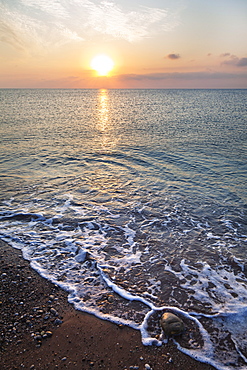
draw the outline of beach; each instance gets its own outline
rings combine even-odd
[[[40,276],[30,267],[28,261],[23,260],[21,252],[11,247],[1,240],[1,258],[0,262],[1,276],[1,369],[7,369],[64,369],[144,369],[147,364],[154,370],[162,369],[211,370],[215,368],[206,364],[200,363],[178,351],[172,341],[160,347],[150,346],[142,346],[140,332],[126,326],[119,326],[104,320],[100,320],[93,316],[76,310],[67,301],[67,293]]]
[[[4,107],[0,113],[0,172],[0,232],[2,263],[1,283],[2,359],[3,367],[11,369],[22,367],[36,369],[70,368],[147,369],[204,369],[209,364],[219,369],[232,369],[245,370],[247,362],[246,227],[246,149],[245,141],[246,125],[245,111],[247,94],[244,90],[116,90],[9,89],[0,91]],[[175,314],[184,321],[186,329],[183,335],[165,345],[161,339],[160,318],[165,311]]]

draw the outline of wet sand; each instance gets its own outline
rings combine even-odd
[[[0,320],[1,324],[0,343],[0,369],[35,369],[40,370],[51,369],[107,369],[111,370],[124,369],[148,369],[147,365],[154,370],[214,370],[212,366],[198,362],[178,351],[176,347],[171,341],[161,347],[143,346],[139,331],[123,326],[119,326],[76,310],[67,301],[67,293],[43,278],[30,268],[29,263],[23,259],[20,251],[14,249],[0,239],[0,273],[1,277],[0,290]]]

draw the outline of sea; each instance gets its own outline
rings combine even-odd
[[[0,89],[0,238],[21,251],[23,256],[40,275],[67,291],[69,301],[77,309],[118,324],[130,326],[140,331],[143,345],[164,346],[168,339],[162,334],[160,319],[164,312],[174,313],[185,322],[185,330],[182,335],[172,338],[179,350],[200,361],[211,364],[220,370],[231,369],[247,369],[247,198],[246,194],[247,164],[247,90],[144,90],[22,89]]]

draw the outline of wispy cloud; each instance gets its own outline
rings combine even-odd
[[[1,41],[8,43],[18,49],[29,50],[34,53],[36,49],[45,48],[45,49],[50,46],[57,46],[73,41],[82,41],[83,39],[72,29],[67,27],[66,25],[55,18],[47,19],[43,14],[38,12],[30,13],[27,8],[20,5],[19,7],[7,4],[9,5],[0,5],[0,24],[3,24],[0,28],[0,35]]]
[[[68,17],[68,13],[65,5],[63,3],[65,2],[58,0],[20,0],[20,2],[23,6],[28,7],[32,7],[32,8],[37,10],[38,9],[44,12],[45,13],[50,14],[52,17],[61,18],[63,19]]]
[[[23,43],[15,29],[14,29],[9,22],[5,22],[2,18],[2,20],[0,23],[0,41],[7,43],[20,50],[24,50],[24,46]],[[0,10],[1,12],[1,8],[0,6]]]
[[[123,8],[115,1],[77,0],[15,0],[12,2],[6,0],[2,0],[3,5],[0,5],[0,20],[5,26],[1,28],[1,40],[14,46],[34,44],[38,46],[57,45],[73,41],[82,41],[89,36],[100,35],[105,35],[106,37],[123,39],[129,42],[135,42],[152,36],[162,31],[173,29],[178,23],[177,17],[173,16],[168,10],[153,7],[137,6],[133,6],[131,10]]]
[[[154,8],[142,7],[137,10],[128,12],[123,10],[120,6],[112,2],[108,2],[104,1],[97,5],[91,2],[86,2],[88,3],[86,7],[88,11],[88,20],[86,24],[91,30],[108,35],[110,35],[116,38],[124,39],[130,42],[134,42],[150,36],[154,31],[153,27],[159,25],[161,29],[165,23],[169,24],[167,20],[168,15],[166,10]]]

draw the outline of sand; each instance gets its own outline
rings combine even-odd
[[[1,328],[0,345],[0,369],[35,369],[40,370],[51,369],[107,369],[111,370],[122,369],[146,369],[148,364],[152,370],[214,370],[212,366],[198,362],[178,351],[172,341],[159,347],[151,346],[143,346],[141,341],[140,332],[125,326],[119,326],[74,309],[67,301],[67,293],[37,274],[22,257],[21,252],[11,247],[6,243],[0,240],[0,272],[1,276],[0,295]]]

